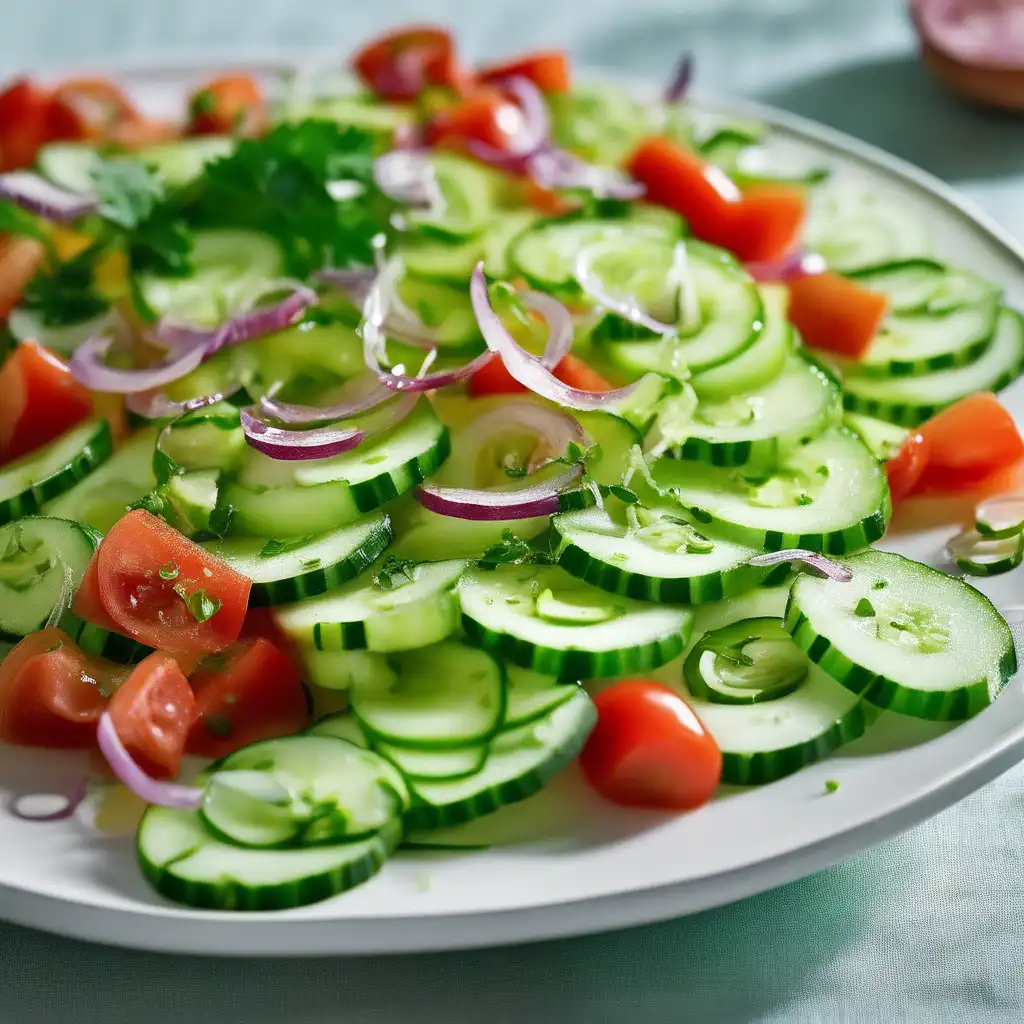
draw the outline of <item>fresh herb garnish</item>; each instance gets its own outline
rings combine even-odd
[[[887,587],[887,581],[883,580],[880,580],[873,584],[872,589],[875,590],[879,590],[883,589]]]
[[[477,563],[480,567],[493,569],[500,564],[519,564],[527,562],[537,564],[551,564],[553,560],[550,555],[542,551],[533,550],[529,542],[517,536],[509,529],[504,529],[500,542],[486,548]]]
[[[524,467],[512,465],[503,465],[502,468],[504,472],[509,478],[516,479],[520,479],[525,478],[528,474],[528,470]]]
[[[63,639],[58,638],[53,645],[52,645],[45,650],[44,653],[51,653],[61,649],[63,645]]]
[[[130,159],[116,159],[97,162],[92,171],[94,186],[99,199],[98,213],[108,222],[126,231],[133,231],[148,219],[166,195],[160,178],[142,162]]]
[[[97,268],[106,251],[98,241],[67,261],[55,263],[38,273],[23,289],[23,299],[25,306],[37,312],[44,326],[57,326],[79,322],[96,316],[108,309],[108,300],[100,294],[95,284]]]
[[[195,619],[197,623],[202,623],[207,621],[220,610],[222,603],[219,598],[211,598],[202,587],[191,594],[188,594],[183,584],[177,584],[173,589],[184,602]]]
[[[292,551],[304,547],[313,540],[312,536],[307,536],[286,540],[271,539],[266,542],[260,552],[261,557],[271,557]]]
[[[412,582],[415,578],[412,571],[418,563],[412,560],[402,560],[393,555],[387,557],[374,577],[374,584],[382,590],[391,590]]]
[[[236,509],[231,503],[223,504],[218,503],[210,514],[208,528],[211,534],[222,539],[229,531]]]
[[[617,498],[625,504],[636,504],[640,500],[638,494],[634,491],[622,485],[612,484],[614,485],[600,485],[599,490],[603,497],[612,496]]]
[[[797,497],[797,504],[800,506],[806,506],[812,504],[814,500],[810,495],[805,492],[801,492]]]
[[[161,579],[166,580],[171,580],[176,579],[179,574],[179,567],[172,561],[168,561],[159,568],[158,573]]]
[[[873,617],[876,613],[874,607],[868,599],[862,597],[855,606],[854,613],[860,617]]]

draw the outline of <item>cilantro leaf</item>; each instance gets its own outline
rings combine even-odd
[[[96,267],[104,254],[103,246],[95,243],[68,261],[59,263],[39,273],[24,287],[24,304],[38,313],[45,326],[57,326],[76,323],[98,315],[108,309],[108,302],[98,291],[95,284]]]
[[[178,577],[180,571],[178,565],[172,561],[168,561],[159,568],[158,574],[162,580],[172,580]]]
[[[209,620],[220,610],[222,603],[219,598],[211,598],[202,587],[191,594],[187,593],[183,584],[174,585],[174,591],[184,602],[198,624]]]
[[[298,549],[305,546],[313,540],[312,536],[305,536],[287,540],[269,539],[264,545],[260,552],[261,557],[271,557]]]
[[[235,507],[230,504],[221,505],[219,502],[210,514],[208,527],[209,531],[216,537],[223,538],[228,532],[235,513]]]
[[[873,617],[876,613],[874,608],[870,601],[866,598],[862,597],[857,604],[854,610],[855,615],[862,617]]]
[[[174,477],[185,474],[185,468],[160,448],[158,444],[155,448],[152,463],[153,472],[157,482],[158,487],[165,485]]]
[[[394,589],[414,581],[412,570],[418,563],[412,560],[401,560],[392,555],[387,557],[374,577],[374,584],[381,589],[386,590]]]
[[[161,180],[157,174],[140,161],[129,159],[117,159],[97,162],[91,173],[99,200],[98,212],[107,221],[127,231],[131,231],[137,228],[152,215],[158,203],[164,199],[165,191]]]

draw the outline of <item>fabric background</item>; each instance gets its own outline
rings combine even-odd
[[[1024,1018],[1023,767],[919,828],[811,878],[719,910],[669,923],[577,940],[477,952],[363,960],[221,961],[104,949],[0,924],[0,1021],[20,1024],[171,1024],[268,1024],[489,1022],[670,1024],[678,1021],[807,1024],[913,1024],[1017,1022]],[[520,0],[515,5],[464,0],[434,0],[428,16],[456,24],[468,56],[493,56],[538,44],[568,45],[578,64],[661,77],[683,48],[697,53],[700,86],[757,98],[833,125],[909,159],[961,188],[1019,237],[1024,238],[1024,123],[967,109],[939,91],[918,64],[903,5],[894,0]],[[20,70],[100,65],[112,61],[336,51],[340,57],[378,27],[428,13],[426,5],[397,0],[0,0],[0,78]]]

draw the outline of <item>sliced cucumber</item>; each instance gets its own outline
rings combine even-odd
[[[1024,533],[998,538],[988,536],[973,530],[965,531],[948,541],[946,546],[947,552],[954,560],[958,568],[966,575],[985,577],[999,575],[1017,568],[1024,559]]]
[[[104,328],[109,315],[106,311],[90,319],[70,324],[49,325],[39,311],[24,305],[12,309],[7,319],[7,327],[13,337],[18,341],[33,339],[46,348],[64,355],[69,355],[82,343]]]
[[[439,210],[409,211],[405,215],[412,226],[425,233],[448,240],[462,240],[480,235],[492,220],[504,186],[503,176],[474,160],[451,153],[436,151],[429,154],[435,180],[442,199]]]
[[[239,409],[226,403],[219,403],[204,416],[188,415],[168,426],[161,434],[160,447],[172,459],[187,470],[231,469],[237,464],[246,447],[245,436],[240,424]]]
[[[885,462],[897,455],[909,436],[909,432],[903,428],[872,417],[846,412],[843,418],[844,425],[858,436],[872,454],[881,462]]]
[[[458,583],[465,631],[469,636],[518,665],[561,678],[580,679],[615,676],[656,667],[676,657],[684,647],[694,618],[688,607],[648,605],[627,597],[614,595],[579,581],[560,568],[541,566],[500,566],[493,570],[470,568]]]
[[[279,605],[316,596],[353,579],[374,562],[391,541],[393,534],[388,516],[377,511],[350,525],[320,536],[282,541],[235,537],[205,542],[204,547],[233,566],[238,571],[253,581],[250,597],[250,606]]]
[[[56,607],[65,602],[60,614],[65,615],[101,537],[90,527],[64,519],[28,516],[0,527],[0,639],[15,641],[43,627]]]
[[[482,770],[466,779],[446,781],[412,781],[410,786],[414,800],[405,818],[408,829],[427,829],[444,827],[469,821],[535,794],[555,775],[571,762],[582,748],[596,721],[596,710],[585,692],[575,688],[573,696],[542,717],[498,735],[492,741],[488,758]]]
[[[453,642],[445,642],[426,648],[394,655],[391,663],[399,676],[395,682],[384,679],[368,679],[353,686],[350,693],[351,709],[373,742],[380,740],[398,746],[440,750],[477,745],[486,741],[499,729],[504,717],[506,681],[502,665],[485,651]]]
[[[431,336],[442,351],[447,348],[462,350],[472,346],[482,346],[482,337],[468,295],[468,290],[434,280],[425,280],[406,275],[398,283],[396,290],[404,302],[430,330]]]
[[[1000,298],[1000,289],[978,276],[961,271],[951,271],[945,265],[930,259],[912,259],[881,264],[852,272],[849,276],[867,288],[885,295],[889,302],[889,311],[898,314],[917,314],[940,315],[960,307]]]
[[[180,188],[192,183],[204,173],[207,164],[232,154],[238,141],[230,136],[204,135],[179,139],[168,143],[143,148],[134,157],[156,170],[167,184],[173,188]]]
[[[61,621],[60,625],[83,650],[120,664],[135,664],[151,654],[153,650],[133,639],[80,620],[72,614],[68,614]]]
[[[82,480],[58,497],[44,505],[43,510],[46,515],[80,521],[105,534],[126,511],[129,505],[139,500],[157,485],[153,470],[153,457],[158,431],[148,428],[135,433],[103,463]]]
[[[546,715],[566,701],[571,699],[578,689],[577,685],[560,682],[553,677],[534,672],[515,665],[508,665],[506,669],[507,677],[507,702],[504,724],[506,730],[531,722]]]
[[[206,786],[200,815],[213,834],[244,847],[314,846],[319,844],[345,842],[375,834],[403,812],[410,799],[403,779],[390,763],[374,753],[339,738],[306,734],[256,742],[236,751],[215,765]]]
[[[916,426],[940,410],[966,396],[981,390],[999,391],[1017,379],[1024,365],[1024,327],[1019,313],[1004,308],[1000,315],[996,333],[991,343],[975,361],[965,366],[923,374],[907,378],[895,378],[884,380],[852,375],[843,380],[844,404],[849,410],[908,426]]]
[[[602,589],[644,600],[683,604],[698,604],[743,592],[756,584],[765,573],[748,562],[760,549],[706,536],[678,515],[673,508],[643,508],[636,511],[637,519],[635,528],[615,520],[602,508],[560,514],[552,519],[553,545],[560,565],[572,575]]]
[[[326,533],[365,514],[411,488],[432,474],[447,457],[449,446],[448,431],[434,413],[429,400],[423,399],[411,414],[391,430],[340,456],[298,463],[277,461],[248,448],[236,478],[221,488],[221,502],[234,508],[233,532],[264,537],[285,538]]]
[[[381,102],[371,95],[354,93],[348,94],[317,97],[300,105],[291,102],[283,113],[289,120],[300,121],[310,118],[333,121],[344,126],[352,126],[377,135],[385,136],[389,144],[395,129],[412,124],[416,121],[416,110],[414,106]]]
[[[353,745],[369,749],[370,744],[362,727],[354,716],[348,710],[326,716],[305,731],[311,735],[328,736],[345,740]]]
[[[795,580],[784,623],[798,645],[837,681],[877,706],[921,718],[948,720],[968,718],[989,704],[1018,667],[1010,629],[986,597],[966,583],[893,553],[868,550],[845,561],[855,575],[851,583],[837,583],[803,574]]]
[[[653,429],[667,439],[686,438],[668,449],[671,455],[681,460],[706,462],[718,466],[774,466],[791,451],[809,438],[815,438],[840,421],[842,413],[842,394],[830,377],[798,356],[790,356],[781,373],[759,389],[722,400],[701,400],[690,415],[679,417],[671,403],[665,403]]]
[[[998,539],[1016,536],[1024,532],[1024,497],[1018,494],[997,496],[984,502],[975,509],[975,529],[987,538]]]
[[[484,743],[472,746],[438,750],[402,747],[382,741],[378,741],[374,743],[374,750],[394,764],[397,769],[414,784],[416,780],[445,780],[466,778],[479,772],[485,764],[488,754],[488,745]]]
[[[219,478],[217,472],[212,470],[203,470],[176,475],[169,480],[163,495],[166,504],[162,514],[176,529],[190,537],[201,532],[210,533],[211,518],[216,508],[219,494]]]
[[[413,565],[398,564],[392,573],[386,565],[372,567],[363,575],[324,597],[281,608],[275,612],[275,621],[282,630],[297,641],[327,651],[362,649],[383,652],[401,651],[426,646],[444,639],[456,631],[459,625],[459,607],[455,586],[466,564],[462,559]]]
[[[403,825],[395,818],[373,836],[353,842],[302,849],[271,850],[242,848],[214,838],[196,812],[150,807],[144,816],[137,834],[137,855],[144,876],[159,893],[176,902],[203,909],[256,911],[287,909],[322,900],[357,886],[376,873],[401,839]]]
[[[112,447],[109,424],[103,420],[88,420],[63,434],[48,444],[0,468],[0,525],[37,511],[50,501],[70,489],[109,457]]]
[[[892,511],[885,475],[877,461],[856,437],[840,427],[792,451],[775,471],[762,475],[660,458],[651,469],[655,482],[677,501],[699,529],[702,524],[748,544],[768,550],[799,548],[835,553],[859,549],[882,537]]]
[[[605,84],[577,87],[566,93],[552,94],[547,97],[552,112],[555,141],[590,163],[617,165],[624,164],[633,149],[644,137],[664,131],[664,112],[655,105],[641,99],[623,86]]]
[[[39,172],[54,184],[73,192],[91,192],[95,186],[93,172],[99,166],[100,158],[95,147],[84,143],[53,143],[43,146],[37,154],[36,161]]]
[[[387,677],[393,680],[397,678],[383,655],[364,650],[348,651],[322,651],[306,644],[296,648],[303,667],[306,680],[313,685],[323,689],[343,691],[349,689],[354,683],[379,676]]]

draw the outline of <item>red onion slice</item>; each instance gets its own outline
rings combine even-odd
[[[108,712],[104,712],[100,718],[97,730],[98,745],[114,774],[131,792],[148,803],[166,807],[194,810],[201,805],[204,791],[201,787],[191,786],[153,779],[135,762],[125,747]]]
[[[560,405],[582,411],[605,408],[628,397],[645,381],[646,377],[632,384],[605,392],[595,392],[571,387],[556,378],[545,366],[543,360],[532,355],[522,348],[506,329],[491,306],[482,261],[473,271],[470,284],[470,295],[475,315],[488,348],[500,357],[511,376],[529,390]],[[537,293],[527,292],[522,297],[528,305],[541,311],[536,301]],[[561,315],[571,323],[570,313],[558,303]],[[560,328],[549,320],[549,329],[554,331]]]
[[[811,567],[835,582],[850,582],[853,578],[853,573],[848,567],[830,559],[820,553],[804,549],[786,549],[779,551],[762,554],[749,559],[750,564],[760,566],[772,566],[786,562],[798,561]]]
[[[693,77],[694,63],[693,53],[685,52],[677,63],[663,94],[663,103],[674,104],[683,100],[688,90]]]
[[[466,465],[474,464],[484,447],[512,427],[519,427],[534,434],[539,441],[531,456],[527,471],[533,473],[552,459],[564,455],[571,441],[584,446],[586,439],[583,428],[575,418],[561,410],[542,405],[525,398],[512,398],[474,418],[467,432],[470,447],[465,456]]]
[[[572,485],[580,473],[579,467],[573,467],[568,471],[551,480],[518,490],[506,491],[439,487],[428,484],[422,485],[413,492],[416,500],[431,511],[444,516],[475,521],[497,521],[550,516],[560,512],[560,494]]]
[[[393,391],[374,380],[371,387],[367,388],[364,379],[360,378],[357,382],[362,389],[362,393],[329,406],[315,406],[282,402],[277,400],[270,394],[261,397],[259,403],[261,415],[285,424],[296,425],[323,423],[350,418],[370,410],[393,396]]]
[[[118,369],[107,364],[106,359],[116,339],[111,334],[98,334],[83,342],[74,352],[68,364],[74,378],[91,390],[123,394],[127,394],[158,389],[183,377],[200,365],[205,357],[205,346],[197,344],[187,347],[168,361],[157,366],[144,369]]]
[[[544,189],[580,189],[589,191],[596,197],[628,201],[640,198],[645,194],[645,186],[616,167],[590,164],[563,150],[553,147],[545,147],[529,157],[527,169],[532,179]]]
[[[545,146],[551,135],[550,113],[544,96],[533,82],[523,76],[510,76],[492,83],[499,88],[513,95],[517,101],[521,120],[514,131],[509,133],[508,148],[499,149],[481,141],[472,139],[468,141],[469,150],[481,160],[512,171],[523,167],[523,161]]]
[[[57,186],[37,174],[26,171],[15,171],[0,175],[0,199],[6,199],[29,212],[55,222],[70,223],[87,214],[94,213],[98,208],[98,198],[93,194],[72,192]]]
[[[784,283],[804,277],[824,273],[827,269],[826,261],[821,255],[797,250],[777,260],[753,262],[745,263],[745,269],[755,281],[762,283],[777,282]]]
[[[375,160],[373,171],[374,180],[381,192],[398,202],[433,209],[443,208],[444,202],[429,155],[424,150],[400,149],[386,153]]]
[[[12,799],[9,807],[11,815],[20,820],[40,823],[61,821],[71,819],[87,795],[88,777],[84,776],[68,794],[52,794],[48,793],[26,794]],[[35,811],[30,808],[30,802],[48,799],[56,799],[62,802],[53,810]]]
[[[241,343],[291,326],[302,316],[307,308],[317,303],[318,297],[315,291],[301,282],[291,279],[270,280],[262,285],[257,292],[247,296],[238,313],[221,326],[207,346],[205,354],[209,356],[225,347]],[[271,306],[263,308],[256,308],[261,297],[283,291],[291,292],[287,297]]]
[[[250,446],[274,459],[291,461],[329,458],[357,447],[367,437],[363,431],[352,427],[333,429],[290,430],[271,426],[257,419],[247,407],[240,410],[241,424],[247,441]]]
[[[125,406],[130,412],[147,419],[159,419],[174,418],[196,410],[217,404],[241,390],[242,384],[236,384],[226,390],[182,401],[171,400],[162,392],[142,392],[129,394],[125,401]]]
[[[314,279],[338,288],[347,293],[353,303],[360,306],[364,303],[367,295],[377,275],[377,269],[372,267],[344,268],[332,268],[328,267],[318,271],[313,275]]]

